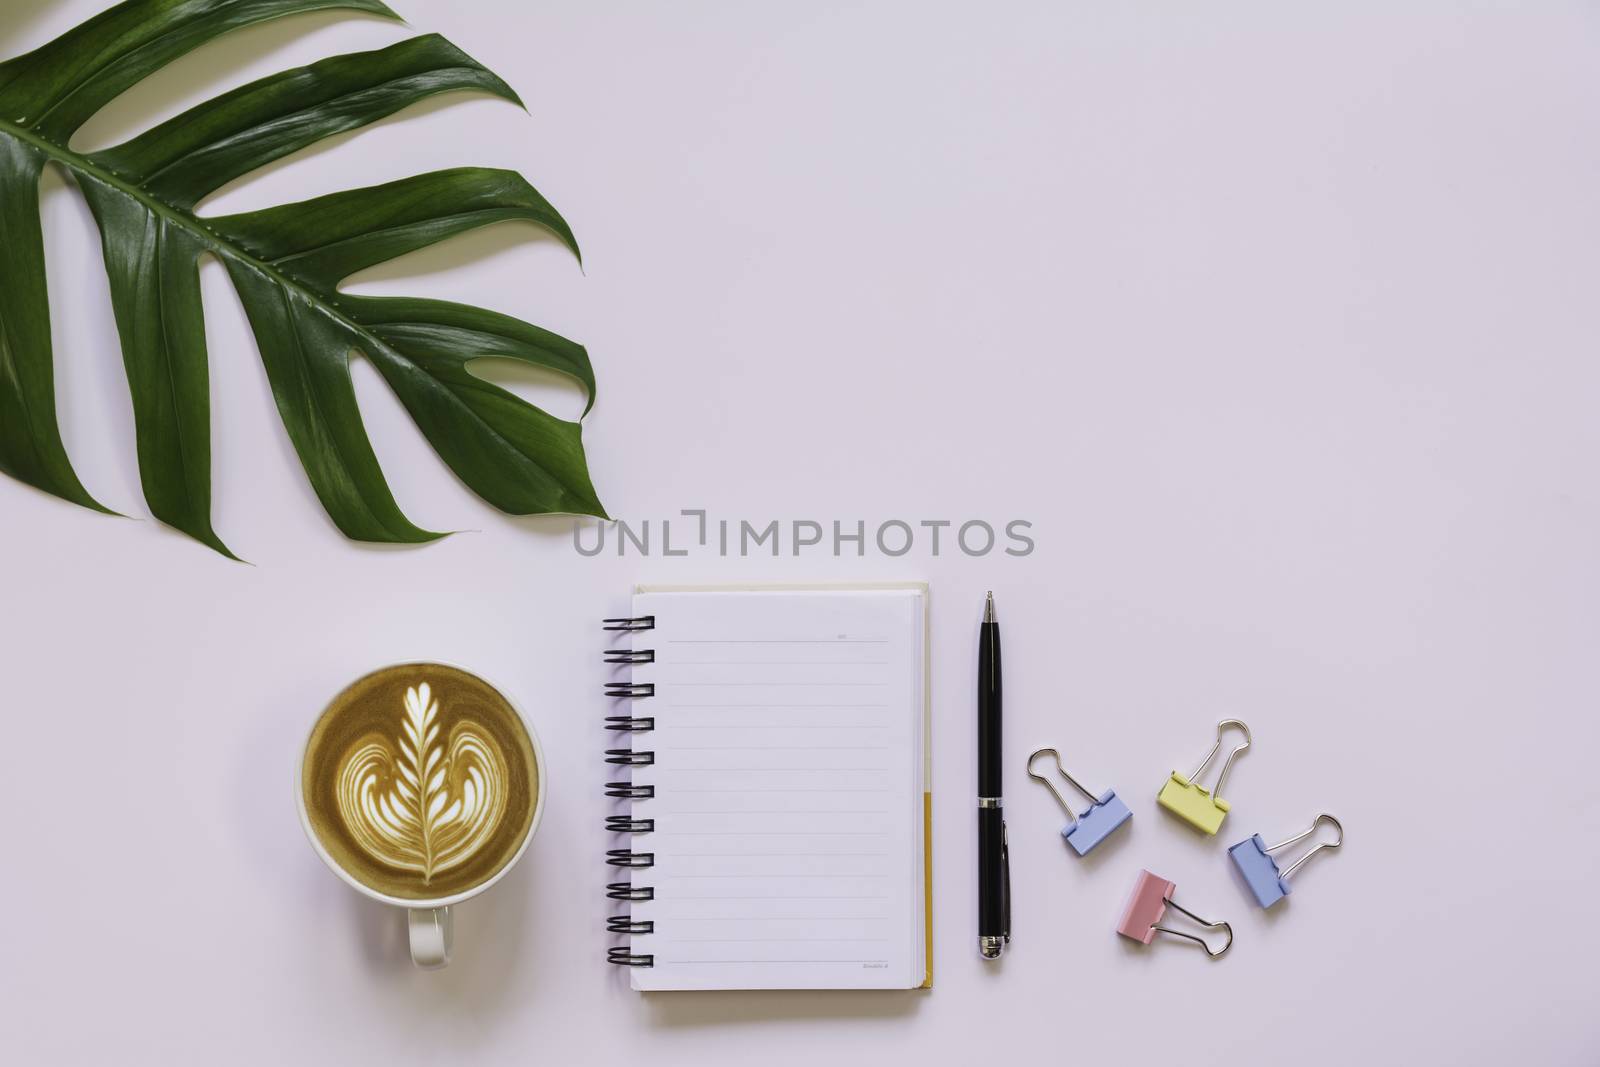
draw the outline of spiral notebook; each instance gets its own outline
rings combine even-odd
[[[607,662],[631,672],[606,686],[617,707],[606,723],[621,743],[605,757],[620,773],[606,790],[622,807],[607,820],[614,839],[607,861],[631,877],[608,885],[608,897],[627,902],[625,913],[612,915],[610,961],[628,967],[637,990],[782,989],[903,989],[932,986],[927,587],[921,584],[825,587],[637,588],[630,618],[608,620]]]

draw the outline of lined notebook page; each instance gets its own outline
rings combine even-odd
[[[633,845],[655,854],[655,867],[634,872],[636,884],[655,885],[655,900],[630,904],[633,919],[654,922],[654,933],[632,936],[633,952],[653,954],[655,966],[631,971],[636,989],[823,988],[905,988],[921,984],[924,973],[923,758],[924,610],[921,590],[740,591],[639,593],[633,613],[655,616],[656,663],[633,668],[633,681],[656,683],[656,695],[634,711],[655,717],[655,730],[635,740],[656,753],[654,766],[634,769],[633,782],[655,785],[655,798],[633,802],[634,816],[655,819],[655,831]]]

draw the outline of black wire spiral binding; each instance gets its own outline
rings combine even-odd
[[[630,882],[608,883],[606,895],[609,899],[631,901],[650,901],[654,899],[654,888],[647,886],[635,886]]]
[[[655,819],[636,817],[631,813],[607,816],[606,827],[609,833],[635,835],[655,832]],[[613,715],[606,717],[605,729],[616,733],[634,735],[655,730],[655,720],[653,716]],[[607,862],[610,866],[635,870],[654,867],[655,853],[621,848],[608,850]],[[616,701],[654,698],[655,683],[606,682],[605,696]],[[618,781],[606,782],[606,796],[615,799],[635,801],[654,798],[655,785]],[[613,667],[655,663],[655,649],[618,649],[604,650],[604,663]],[[656,760],[654,751],[616,748],[606,750],[606,762],[611,765],[630,767],[652,766]],[[641,935],[654,933],[654,921],[636,920],[627,913],[607,917],[608,934]],[[606,894],[609,899],[627,901],[653,901],[654,887],[625,882],[609,882]],[[628,945],[608,948],[607,961],[617,966],[646,967],[654,966],[654,954],[632,952]],[[606,631],[636,632],[654,629],[655,616],[604,620]]]
[[[630,849],[613,849],[608,851],[608,864],[613,866],[636,869],[653,868],[655,864],[655,854],[651,852],[635,852]]]
[[[653,730],[655,725],[654,717],[614,716],[608,716],[606,729],[619,732],[647,732]]]

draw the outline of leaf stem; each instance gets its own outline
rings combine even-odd
[[[217,254],[230,257],[303,297],[308,303],[379,346],[383,344],[360,324],[337,311],[336,302],[310,290],[269,263],[250,254],[208,227],[200,216],[176,209],[79,153],[31,130],[0,118],[0,132],[29,144],[77,176],[83,176],[114,189],[133,199],[165,220],[188,231]]]

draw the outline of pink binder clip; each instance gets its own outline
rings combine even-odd
[[[1198,942],[1212,959],[1219,958],[1231,948],[1233,937],[1230,924],[1223,922],[1210,922],[1195,915],[1174,902],[1175,884],[1144,869],[1137,879],[1133,895],[1117,927],[1118,934],[1147,945],[1151,944],[1157,931]],[[1175,909],[1202,926],[1211,929],[1223,929],[1227,938],[1221,949],[1214,952],[1204,938],[1160,925],[1168,907]]]

